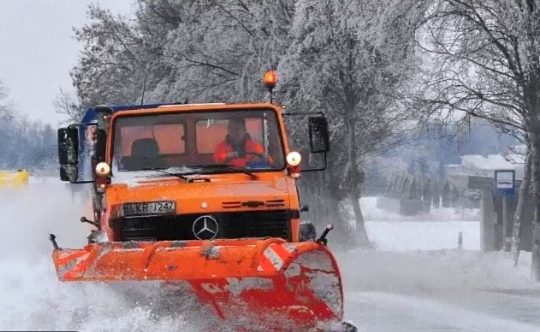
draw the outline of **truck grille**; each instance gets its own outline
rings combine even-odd
[[[173,240],[192,240],[196,239],[192,231],[192,227],[194,220],[204,214],[193,214],[191,215],[134,217],[116,219],[111,221],[111,225],[116,235],[116,239],[120,241],[150,241]],[[230,213],[210,213],[218,222],[219,226],[219,230],[217,238],[230,238],[228,239],[251,237],[279,237],[287,240],[291,239],[290,225],[291,213],[289,210],[277,210],[275,211],[232,212]]]

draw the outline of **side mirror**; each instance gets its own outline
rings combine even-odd
[[[329,140],[328,127],[327,123],[326,118],[322,116],[312,117],[308,118],[310,143],[311,152],[314,153],[329,152]]]
[[[58,155],[60,167],[60,180],[65,181],[76,182],[78,177],[78,148],[79,144],[78,137],[78,128],[74,124],[66,128],[60,128],[58,131]]]

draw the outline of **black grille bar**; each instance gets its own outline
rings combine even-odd
[[[217,238],[227,238],[232,239],[236,238],[257,237],[279,237],[287,240],[291,240],[290,220],[293,214],[288,210],[275,210],[271,211],[258,211],[219,213],[207,213],[213,216],[219,222],[219,230]],[[174,216],[168,215],[145,217],[133,217],[116,219],[111,221],[111,225],[117,236],[118,240],[122,241],[161,240],[192,240],[196,239],[192,231],[192,227],[194,220],[204,214],[191,214],[189,215],[178,215]]]

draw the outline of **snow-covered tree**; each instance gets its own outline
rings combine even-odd
[[[56,155],[56,135],[50,126],[46,126],[36,121],[31,121],[20,115],[15,110],[15,108],[9,101],[7,89],[0,80],[0,168],[14,169],[23,168],[36,169],[51,168]]]
[[[84,51],[72,74],[78,100],[74,103],[68,98],[58,98],[65,109],[74,109],[73,104],[134,103],[141,100],[144,85],[146,102],[185,101],[195,102],[268,100],[260,79],[264,71],[271,68],[277,69],[280,76],[276,100],[296,112],[323,111],[330,120],[332,136],[331,171],[319,176],[318,181],[303,181],[308,185],[314,186],[321,202],[327,199],[331,204],[325,204],[330,214],[321,214],[343,226],[344,234],[350,236],[345,217],[335,214],[340,203],[347,201],[353,205],[357,228],[363,241],[367,242],[359,202],[363,178],[363,160],[370,154],[385,148],[392,142],[393,135],[406,116],[403,95],[414,68],[412,51],[415,23],[421,8],[412,5],[412,1],[384,0],[342,1],[334,0],[320,1],[298,0],[294,1],[218,0],[191,1],[169,0],[138,0],[138,8],[133,18],[118,17],[96,7],[89,7],[90,23],[77,30],[77,37],[84,45]]]
[[[359,202],[363,180],[363,161],[371,154],[389,146],[395,133],[407,118],[408,114],[406,107],[400,103],[413,69],[414,24],[416,15],[420,10],[400,1],[324,1],[302,0],[297,3],[291,32],[293,40],[288,52],[277,69],[284,76],[283,99],[292,109],[306,111],[322,111],[329,115],[331,124],[331,139],[330,170],[316,181],[310,181],[313,185],[325,187],[327,195],[322,198],[320,206],[328,212],[319,214],[333,220],[340,220],[336,203],[348,199],[353,207],[356,229],[361,241],[367,243],[367,238]]]

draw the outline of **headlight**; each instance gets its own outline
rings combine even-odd
[[[96,170],[95,168],[96,175],[100,176],[101,177],[105,177],[109,175],[110,175],[111,170],[110,166],[106,163],[105,162],[101,162],[96,165]]]
[[[287,163],[291,166],[298,166],[301,162],[302,158],[299,152],[293,151],[294,152],[290,152],[286,157]]]

